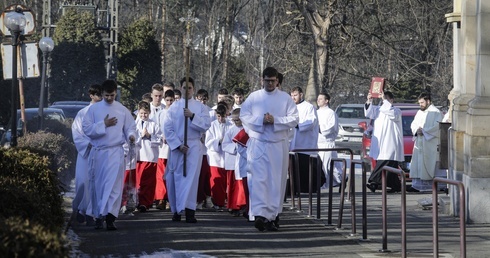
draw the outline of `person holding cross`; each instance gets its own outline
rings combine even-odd
[[[167,185],[167,190],[171,211],[173,214],[172,221],[181,221],[181,215],[185,210],[186,223],[196,223],[195,212],[197,201],[197,194],[198,184],[202,160],[202,155],[204,146],[200,139],[202,134],[206,132],[210,127],[211,123],[208,107],[193,98],[194,92],[194,80],[190,77],[183,78],[180,82],[184,100],[177,101],[172,104],[165,115],[163,129],[170,151],[165,174]],[[184,138],[187,133],[187,139]]]

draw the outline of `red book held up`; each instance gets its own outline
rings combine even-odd
[[[241,129],[235,136],[232,140],[232,141],[241,145],[245,147],[246,147],[246,144],[249,138],[249,136],[245,131],[244,129]]]
[[[385,80],[384,78],[380,77],[373,77],[371,83],[370,87],[370,91],[372,98],[380,98],[384,88]]]

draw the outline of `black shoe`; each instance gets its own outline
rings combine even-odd
[[[177,222],[181,221],[181,215],[176,212],[173,214],[172,221],[176,221]]]
[[[399,189],[392,189],[385,191],[388,193],[394,193],[401,192],[401,190]]]
[[[94,218],[88,215],[85,215],[86,226],[93,226],[95,225]]]
[[[240,210],[239,210],[233,209],[235,210],[231,210],[230,213],[233,217],[239,217],[240,215]]]
[[[350,178],[346,178],[345,183],[345,185],[342,185],[342,182],[339,187],[338,193],[341,193],[343,187],[345,189],[348,184],[348,179]]]
[[[76,219],[79,224],[80,222],[80,224],[85,222],[85,216],[82,214],[78,212],[77,211]]]
[[[278,228],[274,222],[272,222],[268,221],[265,225],[267,231],[278,231]]]
[[[102,229],[103,227],[103,220],[101,218],[97,218],[95,222],[95,229]]]
[[[115,221],[106,221],[106,229],[110,231],[113,230],[117,230],[117,227],[115,225]]]
[[[420,191],[416,189],[411,186],[407,189],[405,190],[408,192],[420,192]]]
[[[367,184],[366,186],[372,193],[376,193],[374,192],[376,191],[378,187],[377,184],[373,183],[369,184]]]
[[[147,210],[146,206],[142,205],[139,205],[138,208],[139,211],[142,212],[146,212]]]
[[[195,217],[195,210],[192,210],[187,208],[185,209],[186,223],[197,223],[197,219]]]
[[[109,230],[117,230],[117,229],[115,225],[115,221],[116,217],[110,213],[109,212],[106,216],[106,229]]]
[[[272,222],[276,228],[277,230],[280,226],[279,225],[280,218],[279,220],[279,216],[278,214],[273,222]]]
[[[260,216],[256,216],[255,218],[255,222],[254,224],[255,228],[256,228],[260,231],[264,231],[266,228],[266,220],[265,218]]]

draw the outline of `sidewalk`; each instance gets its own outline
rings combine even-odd
[[[248,222],[242,217],[233,217],[227,212],[199,211],[195,214],[199,223],[171,222],[171,212],[151,209],[147,212],[133,215],[120,215],[116,223],[118,231],[99,230],[74,223],[68,234],[76,247],[71,257],[251,257],[394,257],[401,257],[401,243],[400,202],[401,194],[388,194],[388,249],[392,251],[388,253],[379,252],[382,247],[381,192],[368,193],[368,240],[362,240],[361,208],[362,202],[359,182],[356,196],[356,235],[351,236],[351,215],[350,202],[345,202],[342,229],[336,229],[338,218],[339,194],[335,192],[333,204],[333,225],[327,225],[327,192],[322,189],[322,202],[321,219],[317,220],[314,206],[312,219],[307,216],[308,206],[307,194],[302,196],[302,211],[291,210],[291,202],[289,198],[281,218],[281,226],[278,232],[259,232],[254,227],[254,223]],[[432,210],[422,208],[417,201],[431,197],[431,194],[411,193],[407,195],[407,257],[432,257]],[[459,218],[439,214],[439,257],[460,257],[459,244]],[[467,257],[490,257],[490,225],[467,225]],[[315,207],[316,201],[315,195],[313,202]]]

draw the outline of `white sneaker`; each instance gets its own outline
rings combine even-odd
[[[126,206],[122,206],[120,209],[120,213],[123,214],[125,214],[127,210]]]
[[[215,206],[212,200],[212,197],[211,196],[207,196],[206,199],[206,207],[209,208],[213,208]]]
[[[196,210],[202,210],[203,208],[203,203],[205,202],[199,202],[201,203],[197,203],[196,208]]]

